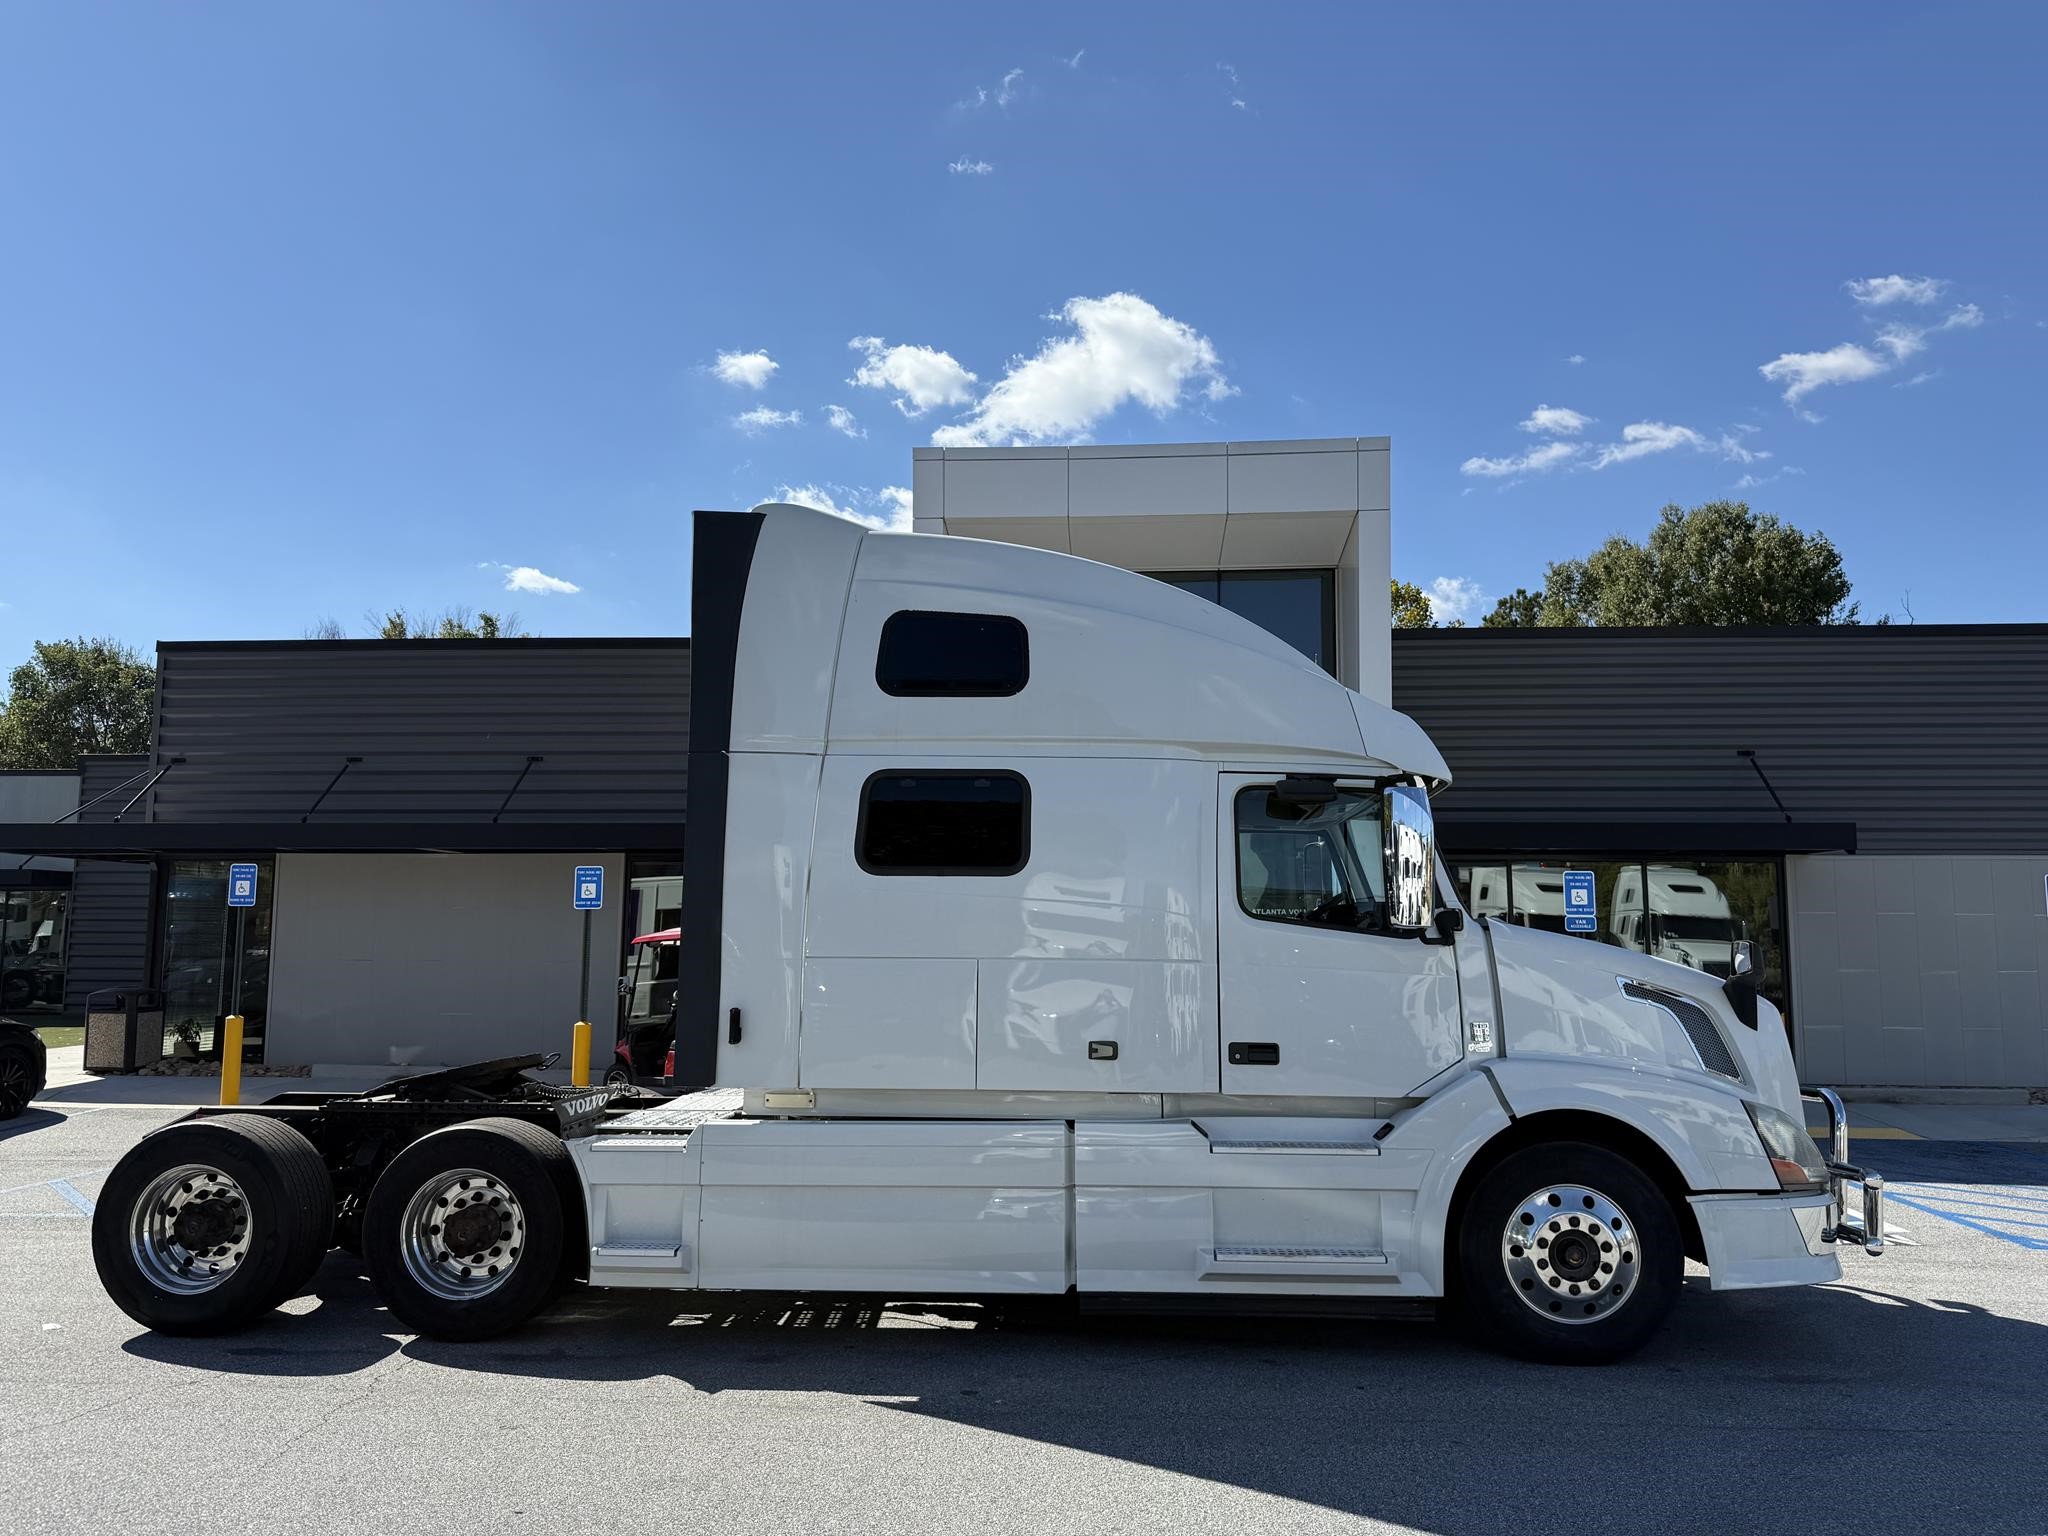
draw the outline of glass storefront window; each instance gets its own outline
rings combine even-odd
[[[61,1013],[63,1005],[65,927],[69,902],[69,889],[36,887],[0,889],[0,1014],[21,1017]]]
[[[1595,877],[1598,931],[1580,936],[1662,958],[1723,978],[1731,974],[1736,958],[1746,950],[1760,978],[1760,989],[1789,1019],[1779,862],[1775,860],[1697,860],[1674,856],[1652,860],[1620,862],[1570,858],[1458,861],[1454,866],[1457,889],[1469,912],[1520,925],[1564,933],[1563,871],[1591,870]]]
[[[227,861],[182,860],[172,863],[166,890],[162,959],[165,1002],[165,1053],[219,1059],[221,1021],[237,1007],[234,996],[236,911],[227,907]],[[244,1019],[244,1061],[261,1063],[266,1025],[274,884],[274,862],[259,859],[257,903],[242,920],[240,1011]]]
[[[1292,645],[1333,675],[1336,669],[1334,610],[1334,573],[1326,570],[1153,573],[1155,579],[1200,596],[1252,621]]]

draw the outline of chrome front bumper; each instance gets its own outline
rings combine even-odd
[[[1824,1242],[1860,1241],[1869,1255],[1881,1255],[1885,1243],[1884,1177],[1849,1162],[1850,1137],[1847,1113],[1840,1096],[1830,1088],[1801,1086],[1802,1100],[1824,1104],[1828,1117],[1828,1140],[1824,1147],[1832,1200],[1829,1221],[1820,1234]],[[1848,1186],[1853,1183],[1861,1186],[1860,1214],[1849,1207]]]

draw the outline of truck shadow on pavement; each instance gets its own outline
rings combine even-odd
[[[1590,1500],[1584,1528],[1650,1532],[1788,1530],[1809,1522],[1834,1487],[1853,1487],[1899,1529],[2038,1531],[2048,1469],[2032,1449],[2048,1355],[2048,1328],[1954,1301],[1912,1301],[1862,1286],[1708,1296],[1703,1277],[1690,1278],[1670,1326],[1641,1355],[1609,1368],[1564,1370],[1483,1354],[1446,1325],[1126,1317],[1091,1319],[1041,1305],[879,1304],[867,1298],[760,1298],[709,1306],[665,1293],[574,1293],[516,1335],[471,1346],[395,1337],[355,1265],[338,1254],[317,1279],[314,1308],[227,1339],[133,1338],[130,1353],[200,1369],[305,1378],[361,1371],[397,1355],[443,1369],[572,1383],[677,1383],[679,1414],[689,1392],[832,1393],[895,1412],[1200,1478],[1432,1532],[1526,1531],[1544,1505]]]

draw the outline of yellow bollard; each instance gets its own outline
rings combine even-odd
[[[572,1082],[577,1087],[588,1087],[589,1080],[592,1026],[586,1021],[579,1021],[574,1025],[571,1062]]]
[[[238,1106],[242,1067],[244,1019],[241,1015],[231,1014],[225,1018],[223,1028],[219,1104],[223,1106]]]

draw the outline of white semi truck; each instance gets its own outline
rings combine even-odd
[[[423,1074],[359,1095],[288,1094],[243,1112],[204,1112],[146,1137],[108,1177],[94,1219],[95,1259],[113,1299],[148,1327],[197,1332],[241,1325],[298,1289],[336,1241],[358,1252],[390,1311],[422,1334],[473,1339],[516,1327],[566,1283],[685,1291],[1072,1298],[1082,1306],[1339,1313],[1448,1308],[1498,1348],[1553,1361],[1605,1361],[1640,1345],[1667,1316],[1689,1255],[1719,1290],[1833,1281],[1846,1240],[1882,1245],[1882,1180],[1850,1165],[1839,1100],[1832,1161],[1810,1139],[1785,1030],[1746,974],[1722,981],[1650,957],[1467,916],[1436,864],[1429,798],[1451,775],[1412,720],[1353,692],[1253,623],[1148,578],[1075,558],[977,540],[880,533],[800,508],[772,506],[696,516],[690,802],[674,1085],[704,1090],[667,1098],[543,1084],[533,1057]]]

